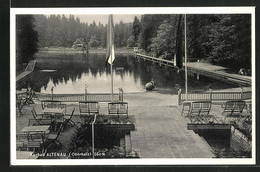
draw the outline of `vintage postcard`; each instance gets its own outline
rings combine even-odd
[[[205,7],[175,8],[171,7],[159,8],[133,8],[10,8],[11,34],[10,42],[11,90],[11,165],[231,165],[241,165],[256,164],[255,121],[255,7]]]

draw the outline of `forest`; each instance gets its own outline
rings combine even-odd
[[[35,15],[35,29],[39,35],[39,44],[38,42],[39,47],[49,47],[53,46],[68,47],[72,47],[73,43],[79,38],[83,40],[89,47],[106,47],[107,30],[107,26],[100,23],[101,22],[97,23],[94,21],[90,23],[81,22],[79,18],[69,14],[69,18],[64,15],[52,15],[48,16],[42,15]],[[122,21],[114,25],[114,43],[116,47],[127,47],[127,38],[131,35],[132,31],[132,23],[125,23]]]
[[[251,69],[251,15],[247,14],[190,14],[186,16],[187,34],[187,53],[188,59],[196,59],[209,62],[220,65],[227,66],[236,72],[241,68]],[[49,47],[53,46],[68,47],[72,47],[73,43],[79,38],[83,40],[89,47],[106,47],[106,37],[107,32],[106,25],[97,22],[87,23],[81,22],[79,18],[72,15],[67,16],[63,15],[17,15],[16,31],[17,37],[17,55],[23,60],[18,60],[19,63],[25,63],[32,58],[38,47]],[[172,60],[176,52],[176,45],[178,22],[180,15],[174,14],[143,14],[141,18],[135,17],[132,23],[125,23],[122,21],[114,24],[114,41],[115,47],[138,47],[147,53],[153,54],[159,58],[163,58]],[[182,40],[182,56],[184,56],[184,27],[182,27],[182,32],[179,36]],[[184,16],[181,21],[184,26]]]

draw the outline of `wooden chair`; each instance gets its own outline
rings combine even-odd
[[[82,123],[84,123],[85,125],[87,115],[91,116],[89,115],[94,114],[99,114],[99,106],[98,102],[94,101],[82,101],[80,102],[79,103],[80,117],[82,121]]]
[[[126,102],[110,102],[112,103],[108,103],[108,111],[109,115],[112,114],[117,114],[119,118],[120,113],[121,114],[126,114],[128,118],[128,103]]]
[[[201,103],[199,102],[193,102],[191,105],[190,113],[189,113],[187,117],[188,117],[192,124],[193,123],[197,121],[200,121],[199,116],[200,111],[201,107]]]
[[[64,120],[63,129],[61,130],[65,130],[64,129],[68,123],[73,124],[71,125],[76,126],[75,122],[71,120],[73,116],[75,109],[75,107],[72,111],[71,115],[66,115],[64,116]]]
[[[17,150],[20,150],[18,151],[25,149],[23,148],[27,148],[29,137],[28,133],[17,133],[16,136],[16,146]]]
[[[191,105],[193,103],[190,102],[183,102],[183,103],[182,109],[181,116],[185,115],[186,118],[190,113],[191,107]]]
[[[242,113],[243,111],[246,106],[246,105],[245,101],[241,100],[236,100],[238,101],[230,101],[224,102],[226,103],[221,105],[223,106],[221,106],[223,109],[222,115],[225,116],[224,121],[226,121],[226,118],[229,117],[238,117],[240,119],[242,117]]]
[[[42,133],[38,132],[32,132],[34,133],[30,133],[28,143],[28,149],[31,148],[33,148],[33,152],[34,151],[37,149],[42,150],[43,146],[43,144],[45,141],[45,139]]]
[[[64,115],[66,115],[66,104],[60,104],[59,108],[64,109]]]
[[[243,124],[245,124],[245,123],[249,125],[252,125],[252,105],[250,102],[247,106],[247,114],[244,120],[243,119]]]
[[[41,120],[43,118],[42,115],[40,116],[37,114],[35,109],[34,107],[31,111],[32,114],[35,120],[36,119]]]
[[[208,123],[211,119],[212,121],[212,122],[217,119],[214,116],[209,114],[211,109],[211,101],[197,101],[199,102],[194,102],[192,103],[190,111],[187,117],[190,119],[191,123],[199,122],[200,123]]]
[[[53,145],[58,146],[62,146],[62,144],[58,139],[59,136],[62,130],[63,126],[63,124],[59,127],[58,131],[54,132],[49,134],[45,142],[44,149],[45,153],[47,153],[48,149]]]
[[[54,129],[56,132],[57,127],[62,124],[64,123],[64,115],[62,114],[55,114],[54,117],[53,121],[55,126],[55,129]]]

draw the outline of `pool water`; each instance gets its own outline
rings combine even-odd
[[[53,93],[58,94],[63,94],[84,93],[86,87],[88,93],[107,93],[111,92],[111,77],[110,66],[105,64],[106,59],[105,54],[90,54],[86,55],[80,54],[66,54],[44,53],[36,53],[36,59],[37,61],[35,69],[30,78],[22,85],[18,85],[18,89],[25,88],[29,86],[37,92],[46,93],[51,93],[51,88],[53,87]],[[144,85],[154,79],[156,86],[156,90],[163,93],[177,94],[176,84],[180,86],[184,91],[185,83],[184,71],[177,72],[175,69],[168,67],[160,66],[151,62],[136,58],[131,54],[116,54],[116,58],[113,67],[113,91],[117,93],[119,88],[123,89],[125,93],[138,92],[145,92]],[[196,90],[197,91],[203,91],[208,90],[210,86],[215,90],[233,87],[235,86],[200,76],[199,81],[195,77],[189,76],[188,81],[188,91]]]

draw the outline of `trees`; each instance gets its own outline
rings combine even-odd
[[[38,33],[34,30],[35,26],[34,25],[34,19],[32,15],[17,15],[16,18],[16,66],[17,71],[22,70],[23,64],[24,63],[28,63],[32,58],[33,60],[33,55],[36,51],[37,52]]]
[[[88,44],[92,47],[106,47],[106,38],[107,26],[105,26],[99,22],[97,25],[95,21],[89,24],[87,23],[82,23],[79,18],[75,18],[73,14],[66,17],[65,15],[59,16],[61,15],[52,15],[48,16],[40,15],[35,15],[35,21],[36,29],[39,34],[39,46],[42,47],[60,46],[65,47],[71,47],[77,38],[83,38],[86,44]],[[127,39],[131,36],[132,30],[132,23],[124,23],[122,20],[119,24],[115,23],[115,47],[123,47],[127,46]]]
[[[133,22],[133,24],[132,35],[134,39],[134,43],[136,44],[138,40],[139,35],[141,30],[141,23],[137,17],[136,15]]]
[[[187,15],[187,50],[188,58],[206,59],[210,62],[219,64],[220,65],[227,65],[235,71],[241,68],[251,68],[251,62],[251,20],[250,15],[244,14],[225,14],[220,15],[212,14],[208,15],[204,14],[196,15]],[[176,34],[178,23],[178,15],[150,15],[146,14],[141,16],[140,24],[135,17],[133,24],[133,31],[132,36],[134,37],[139,34],[139,38],[137,42],[141,48],[148,52],[153,51],[156,53],[157,57],[160,56],[167,59],[173,59],[174,55],[176,52]],[[184,41],[182,41],[182,55],[184,55]],[[141,27],[140,32],[135,28],[140,25]],[[180,38],[184,40],[184,35]]]

